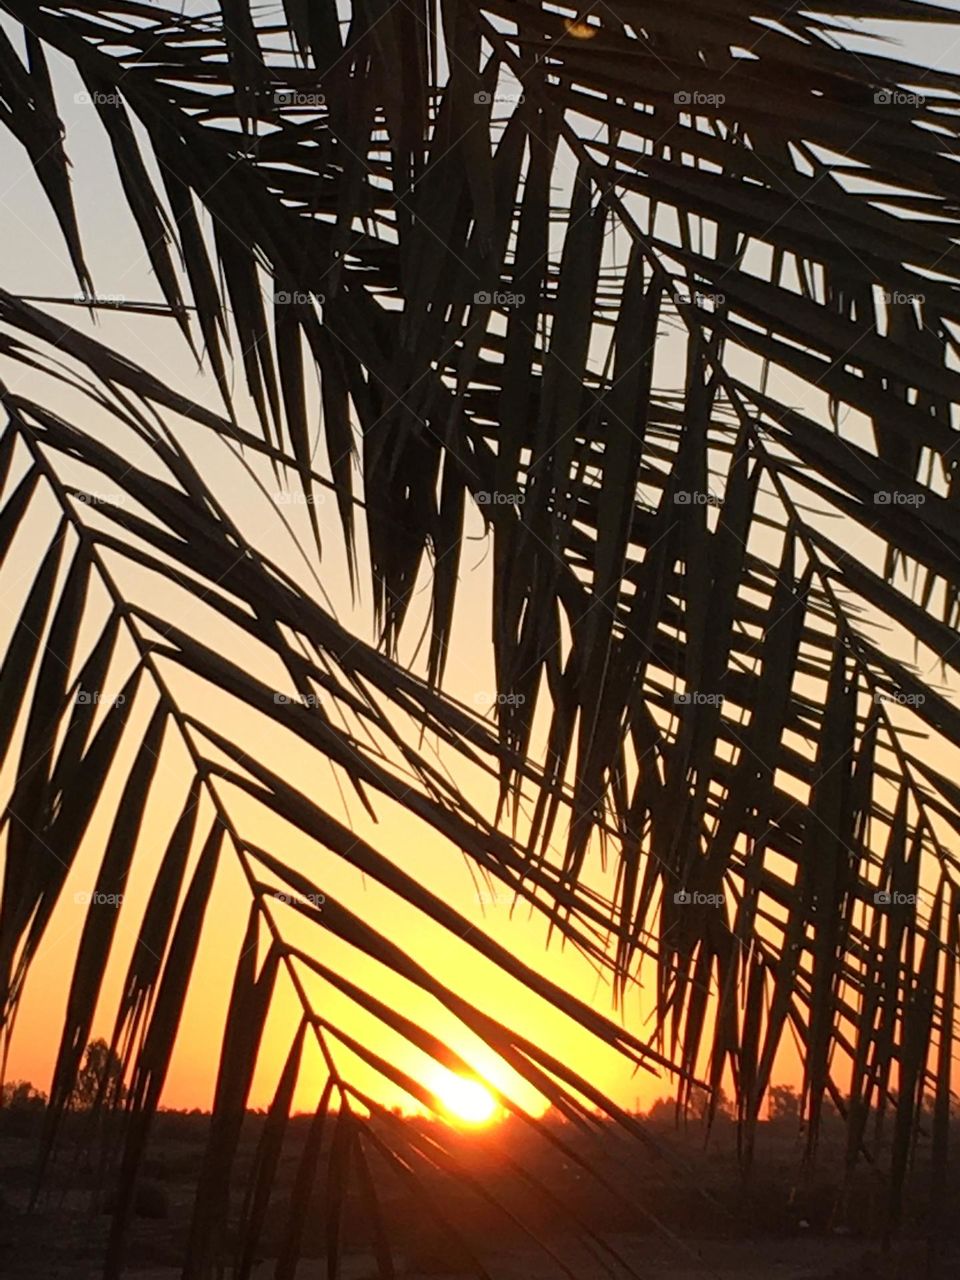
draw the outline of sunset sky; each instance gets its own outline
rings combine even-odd
[[[348,786],[316,754],[300,750],[290,734],[225,702],[197,713],[240,741],[248,734],[252,752],[462,914],[474,930],[484,930],[538,972],[645,1038],[653,1036],[653,992],[647,981],[629,993],[623,1010],[613,1010],[610,984],[555,933],[547,949],[547,922],[522,905],[515,907],[503,886],[481,882],[460,850],[399,807],[377,796],[378,823],[372,822]],[[328,894],[362,916],[463,997],[541,1045],[627,1108],[647,1106],[672,1090],[670,1078],[633,1070],[617,1054],[477,954],[467,936],[455,941],[400,899],[277,819],[267,823],[247,802],[248,839],[300,864]],[[67,68],[55,65],[80,221],[99,294],[134,300],[159,298],[92,107],[73,100],[82,88]],[[164,1097],[168,1107],[208,1107],[216,1075],[223,1022],[250,903],[238,861],[225,849],[207,918],[198,963]],[[12,1044],[6,1077],[48,1088],[85,908],[77,897],[90,892],[112,814],[100,808],[90,828],[32,971]],[[54,218],[38,189],[25,153],[5,131],[0,136],[0,169],[3,173],[4,288],[33,298],[70,298],[77,290]],[[524,1105],[539,1112],[546,1103],[434,1000],[286,909],[287,938],[312,950],[320,961],[446,1039],[485,1076]],[[94,1034],[109,1038],[122,981],[158,863],[187,794],[190,767],[172,729],[166,739],[132,878],[127,887],[107,984],[102,993]],[[495,687],[491,658],[489,605],[492,563],[480,516],[469,515],[457,620],[447,677],[449,691],[470,706],[489,710]],[[304,585],[310,574],[278,517],[227,451],[199,428],[181,426],[177,432],[244,531]],[[213,380],[195,370],[171,319],[103,314],[93,333],[180,390],[215,409],[221,408]],[[442,1088],[442,1072],[317,978],[309,988],[322,1015],[432,1087]],[[361,599],[353,605],[333,497],[318,507],[325,552],[316,570],[342,622],[373,639],[366,564],[361,558]],[[280,979],[250,1104],[268,1106],[299,1018],[299,1001],[286,979]],[[181,596],[174,589],[149,607],[214,648],[229,642],[209,611],[184,612]],[[27,553],[0,577],[0,637],[5,641],[35,570]],[[440,749],[439,760],[484,815],[494,814],[496,782]],[[414,1106],[409,1098],[342,1049],[337,1055],[350,1079],[388,1105]],[[66,416],[90,413],[77,396],[23,370],[23,387]],[[294,1107],[312,1110],[325,1078],[320,1054],[309,1041]],[[403,638],[402,656],[415,670],[423,669],[419,644],[429,597],[422,589]],[[960,55],[929,31],[909,53],[960,69]],[[305,507],[293,502],[282,507],[309,554],[313,556]],[[597,891],[612,893],[614,867],[595,860],[587,881]],[[129,754],[141,738],[153,707],[149,699],[138,709],[125,746]],[[787,1049],[773,1078],[799,1084],[796,1056]],[[82,329],[90,323],[83,308],[64,308],[59,314]],[[129,646],[118,653],[116,689],[133,653]],[[251,652],[248,660],[266,682],[277,677]],[[203,802],[194,859],[212,810]],[[257,468],[267,490],[278,488],[267,467]],[[176,685],[189,698],[192,680],[181,674]],[[41,533],[27,528],[21,548]],[[232,654],[242,666],[249,655]]]

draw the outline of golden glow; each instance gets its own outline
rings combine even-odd
[[[565,18],[564,25],[567,33],[571,36],[577,39],[591,39],[598,33],[598,27],[587,22],[581,19],[573,19]]]
[[[443,1107],[458,1122],[474,1125],[489,1123],[496,1115],[498,1107],[497,1100],[488,1088],[479,1080],[444,1072],[443,1076],[434,1082],[433,1088]]]

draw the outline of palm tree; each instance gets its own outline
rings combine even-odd
[[[952,34],[955,13],[906,0],[783,5],[604,3],[589,11],[528,3],[257,6],[1,1],[0,86],[3,122],[23,148],[56,217],[81,293],[0,292],[4,364],[0,551],[28,585],[3,657],[0,744],[10,775],[0,926],[0,998],[8,1042],[27,977],[93,814],[113,806],[72,972],[43,1151],[50,1154],[88,1042],[131,876],[146,858],[152,878],[110,1038],[127,1082],[120,1195],[107,1274],[118,1275],[133,1189],[203,942],[218,927],[207,906],[225,863],[247,886],[251,913],[237,963],[185,1275],[208,1275],[223,1237],[239,1127],[278,983],[288,983],[303,1010],[265,1131],[241,1236],[247,1273],[307,1041],[326,1064],[315,1127],[333,1126],[332,1170],[378,1155],[411,1179],[432,1160],[348,1074],[345,1053],[428,1107],[437,1100],[379,1041],[353,1038],[311,996],[318,982],[445,1067],[471,1074],[462,1056],[330,957],[333,939],[436,1001],[571,1120],[589,1128],[599,1107],[640,1138],[643,1127],[546,1047],[464,998],[457,981],[418,964],[385,918],[372,922],[329,889],[343,863],[510,975],[632,1062],[674,1074],[682,1104],[698,1086],[733,1086],[745,1164],[779,1052],[796,1038],[811,1157],[825,1100],[845,1115],[850,1167],[873,1142],[869,1119],[892,1111],[891,1214],[896,1216],[921,1108],[932,1097],[936,1185],[945,1187],[957,953],[958,710],[928,676],[957,670],[958,560],[954,455],[957,438],[957,77],[878,47],[870,19]],[[449,843],[610,976],[622,1001],[644,980],[655,993],[655,1035],[604,1016],[527,966],[288,775],[287,761],[325,760],[365,810],[396,806]],[[99,121],[157,293],[148,301],[98,297],[74,203],[62,87],[75,75],[85,119]],[[491,546],[496,725],[454,697],[448,682],[465,533],[480,514]],[[87,318],[112,314],[129,324],[172,321],[217,384],[216,409],[96,335]],[[316,510],[330,497],[354,587],[368,559],[378,643],[336,618],[316,566],[335,533]],[[294,571],[249,517],[276,509],[292,532],[305,505],[314,537]],[[180,799],[168,843],[150,859],[145,814],[173,771]],[[427,654],[410,670],[398,659],[424,587],[429,599]],[[495,782],[496,806],[472,804],[458,769]],[[291,1275],[298,1246],[295,1204],[283,1264]],[[617,869],[607,892],[595,868],[606,851]]]

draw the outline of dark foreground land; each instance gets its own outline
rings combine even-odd
[[[565,1125],[556,1127],[567,1151],[557,1151],[515,1120],[479,1134],[452,1135],[426,1122],[404,1122],[422,1150],[440,1136],[474,1188],[420,1167],[421,1185],[415,1192],[371,1150],[369,1165],[377,1207],[374,1212],[354,1166],[339,1198],[324,1184],[329,1152],[324,1144],[317,1181],[302,1216],[303,1254],[296,1280],[326,1276],[330,1226],[323,1206],[340,1200],[341,1280],[375,1280],[378,1275],[375,1218],[390,1242],[397,1277],[443,1280],[471,1275],[468,1254],[480,1258],[492,1280],[552,1280],[571,1272],[585,1280],[627,1276],[623,1261],[651,1280],[705,1280],[708,1276],[749,1280],[913,1280],[960,1275],[960,1221],[953,1240],[940,1230],[936,1255],[930,1254],[929,1167],[919,1151],[912,1170],[899,1238],[884,1249],[881,1238],[890,1219],[889,1190],[882,1172],[863,1167],[844,1191],[840,1135],[823,1137],[814,1169],[803,1172],[799,1139],[791,1128],[764,1125],[752,1174],[745,1184],[736,1159],[734,1126],[720,1122],[705,1147],[702,1130],[652,1126],[663,1158],[613,1137],[592,1144]],[[0,1113],[0,1276],[14,1280],[90,1280],[98,1277],[110,1223],[111,1175],[98,1173],[98,1160],[75,1139],[61,1152],[49,1192],[32,1216],[23,1214],[31,1191],[40,1120]],[[158,1119],[138,1192],[125,1275],[134,1280],[172,1280],[179,1276],[192,1214],[194,1188],[206,1146],[210,1119],[199,1114],[163,1113]],[[310,1121],[297,1118],[288,1126],[251,1275],[268,1280],[289,1228],[292,1195]],[[265,1118],[251,1113],[245,1120],[231,1187],[228,1247],[238,1249],[245,1193],[255,1166]],[[600,1164],[607,1183],[601,1184],[578,1165],[580,1155]],[[463,1233],[459,1241],[448,1233],[427,1206],[427,1200]],[[523,1179],[510,1162],[523,1165],[533,1176]],[[949,1203],[960,1205],[953,1186],[946,1188]]]

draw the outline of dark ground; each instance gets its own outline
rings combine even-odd
[[[885,1250],[881,1239],[891,1217],[888,1188],[883,1173],[861,1166],[843,1194],[842,1133],[824,1133],[814,1168],[803,1173],[801,1143],[792,1126],[762,1125],[754,1167],[746,1182],[737,1164],[734,1125],[719,1121],[705,1149],[701,1126],[651,1128],[667,1155],[659,1157],[608,1132],[592,1143],[567,1124],[551,1126],[568,1150],[558,1151],[513,1119],[478,1135],[407,1121],[380,1131],[396,1146],[413,1137],[425,1148],[441,1135],[451,1155],[507,1212],[442,1174],[419,1169],[423,1184],[416,1193],[367,1145],[368,1161],[378,1208],[372,1211],[355,1164],[345,1188],[341,1229],[344,1257],[341,1280],[372,1280],[379,1275],[374,1255],[376,1214],[390,1240],[397,1277],[450,1277],[468,1275],[467,1251],[482,1258],[492,1280],[551,1280],[569,1269],[584,1280],[629,1274],[607,1253],[608,1270],[588,1247],[591,1232],[650,1280],[691,1280],[714,1276],[760,1280],[911,1280],[960,1276],[960,1221],[953,1240],[941,1240],[940,1270],[934,1273],[928,1245],[930,1176],[922,1148],[915,1157],[898,1240]],[[41,1116],[0,1112],[0,1276],[14,1280],[91,1280],[99,1275],[112,1198],[109,1174],[98,1184],[96,1161],[78,1151],[79,1122],[69,1134],[48,1193],[33,1216],[23,1215],[31,1189]],[[199,1114],[162,1113],[157,1120],[139,1188],[126,1274],[133,1280],[173,1280],[179,1273],[210,1120]],[[288,1228],[291,1192],[309,1126],[307,1117],[290,1122],[265,1218],[253,1276],[267,1280]],[[317,1184],[302,1216],[304,1258],[296,1280],[326,1275],[327,1224],[325,1216],[328,1128]],[[245,1120],[230,1192],[233,1241],[265,1118],[250,1113]],[[428,1199],[463,1233],[460,1245],[430,1216]],[[577,1156],[593,1159],[604,1170],[604,1185],[578,1167]],[[521,1229],[518,1219],[555,1254],[552,1259]],[[521,1179],[507,1161],[526,1167],[533,1179]],[[949,1202],[958,1207],[957,1186],[950,1186]]]

